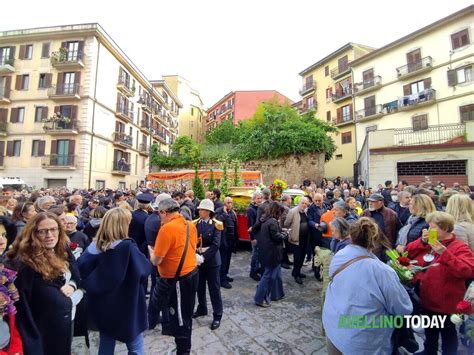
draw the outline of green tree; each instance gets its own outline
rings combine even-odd
[[[240,171],[240,161],[237,159],[236,159],[232,161],[233,167],[233,186],[240,186],[242,183]]]
[[[220,161],[220,165],[222,170],[222,174],[219,187],[223,196],[227,196],[229,191],[228,190],[229,185],[228,176],[227,169],[228,171],[228,162],[227,158],[222,158]]]
[[[204,199],[205,194],[204,193],[204,188],[201,180],[198,173],[198,168],[199,167],[195,166],[195,174],[192,185],[193,190],[196,197],[201,200]]]
[[[213,169],[211,167],[210,172],[210,177],[208,185],[208,191],[212,191],[215,187],[216,183],[215,181]]]
[[[172,153],[171,155],[175,157],[184,164],[194,164],[198,162],[200,154],[200,148],[198,144],[189,137],[185,136],[181,136],[183,137],[178,137],[171,147]]]
[[[205,136],[205,140],[207,144],[216,145],[222,144],[233,143],[238,139],[237,134],[238,136],[238,130],[233,123],[231,119],[229,119],[224,121],[216,127],[209,131]]]

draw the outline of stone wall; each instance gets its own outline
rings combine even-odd
[[[295,184],[301,185],[304,179],[308,178],[320,182],[324,176],[324,172],[325,157],[324,153],[314,153],[316,154],[296,155],[291,155],[269,160],[257,160],[249,162],[241,162],[241,170],[256,171],[261,171],[263,176],[263,183],[268,186],[277,178],[284,180],[288,186]],[[199,169],[219,169],[218,164],[203,165]],[[229,173],[232,173],[232,167],[229,167]]]

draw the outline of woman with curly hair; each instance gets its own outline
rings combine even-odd
[[[8,254],[9,267],[17,271],[18,275],[16,282],[20,297],[17,307],[18,311],[17,316],[18,327],[23,341],[25,354],[71,354],[73,308],[77,302],[78,292],[79,274],[74,264],[74,259],[68,247],[68,239],[61,223],[56,215],[46,212],[41,212],[32,218],[25,227],[21,236],[17,238]]]

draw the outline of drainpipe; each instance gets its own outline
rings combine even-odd
[[[91,143],[90,150],[89,165],[89,169],[88,186],[89,190],[91,188],[92,170],[93,147],[93,142],[95,134],[94,129],[95,119],[96,97],[97,88],[98,74],[99,61],[100,47],[100,42],[98,38],[96,37],[98,41],[98,48],[96,62],[96,69],[95,74],[93,102],[92,113],[92,122]]]

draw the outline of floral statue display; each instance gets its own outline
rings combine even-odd
[[[15,320],[16,310],[14,304],[19,298],[19,294],[14,284],[17,273],[7,268],[0,262],[0,334],[3,334],[0,338],[3,342],[0,342],[0,354],[22,354],[23,350],[21,338],[17,328]]]
[[[270,186],[271,196],[272,200],[276,201],[280,199],[282,192],[287,188],[287,184],[283,180],[279,179],[275,179],[271,185]]]
[[[63,123],[68,124],[71,122],[71,118],[66,116],[63,116],[60,112],[56,112],[58,113],[54,113],[51,117],[41,120],[45,123],[52,122],[65,122]]]

